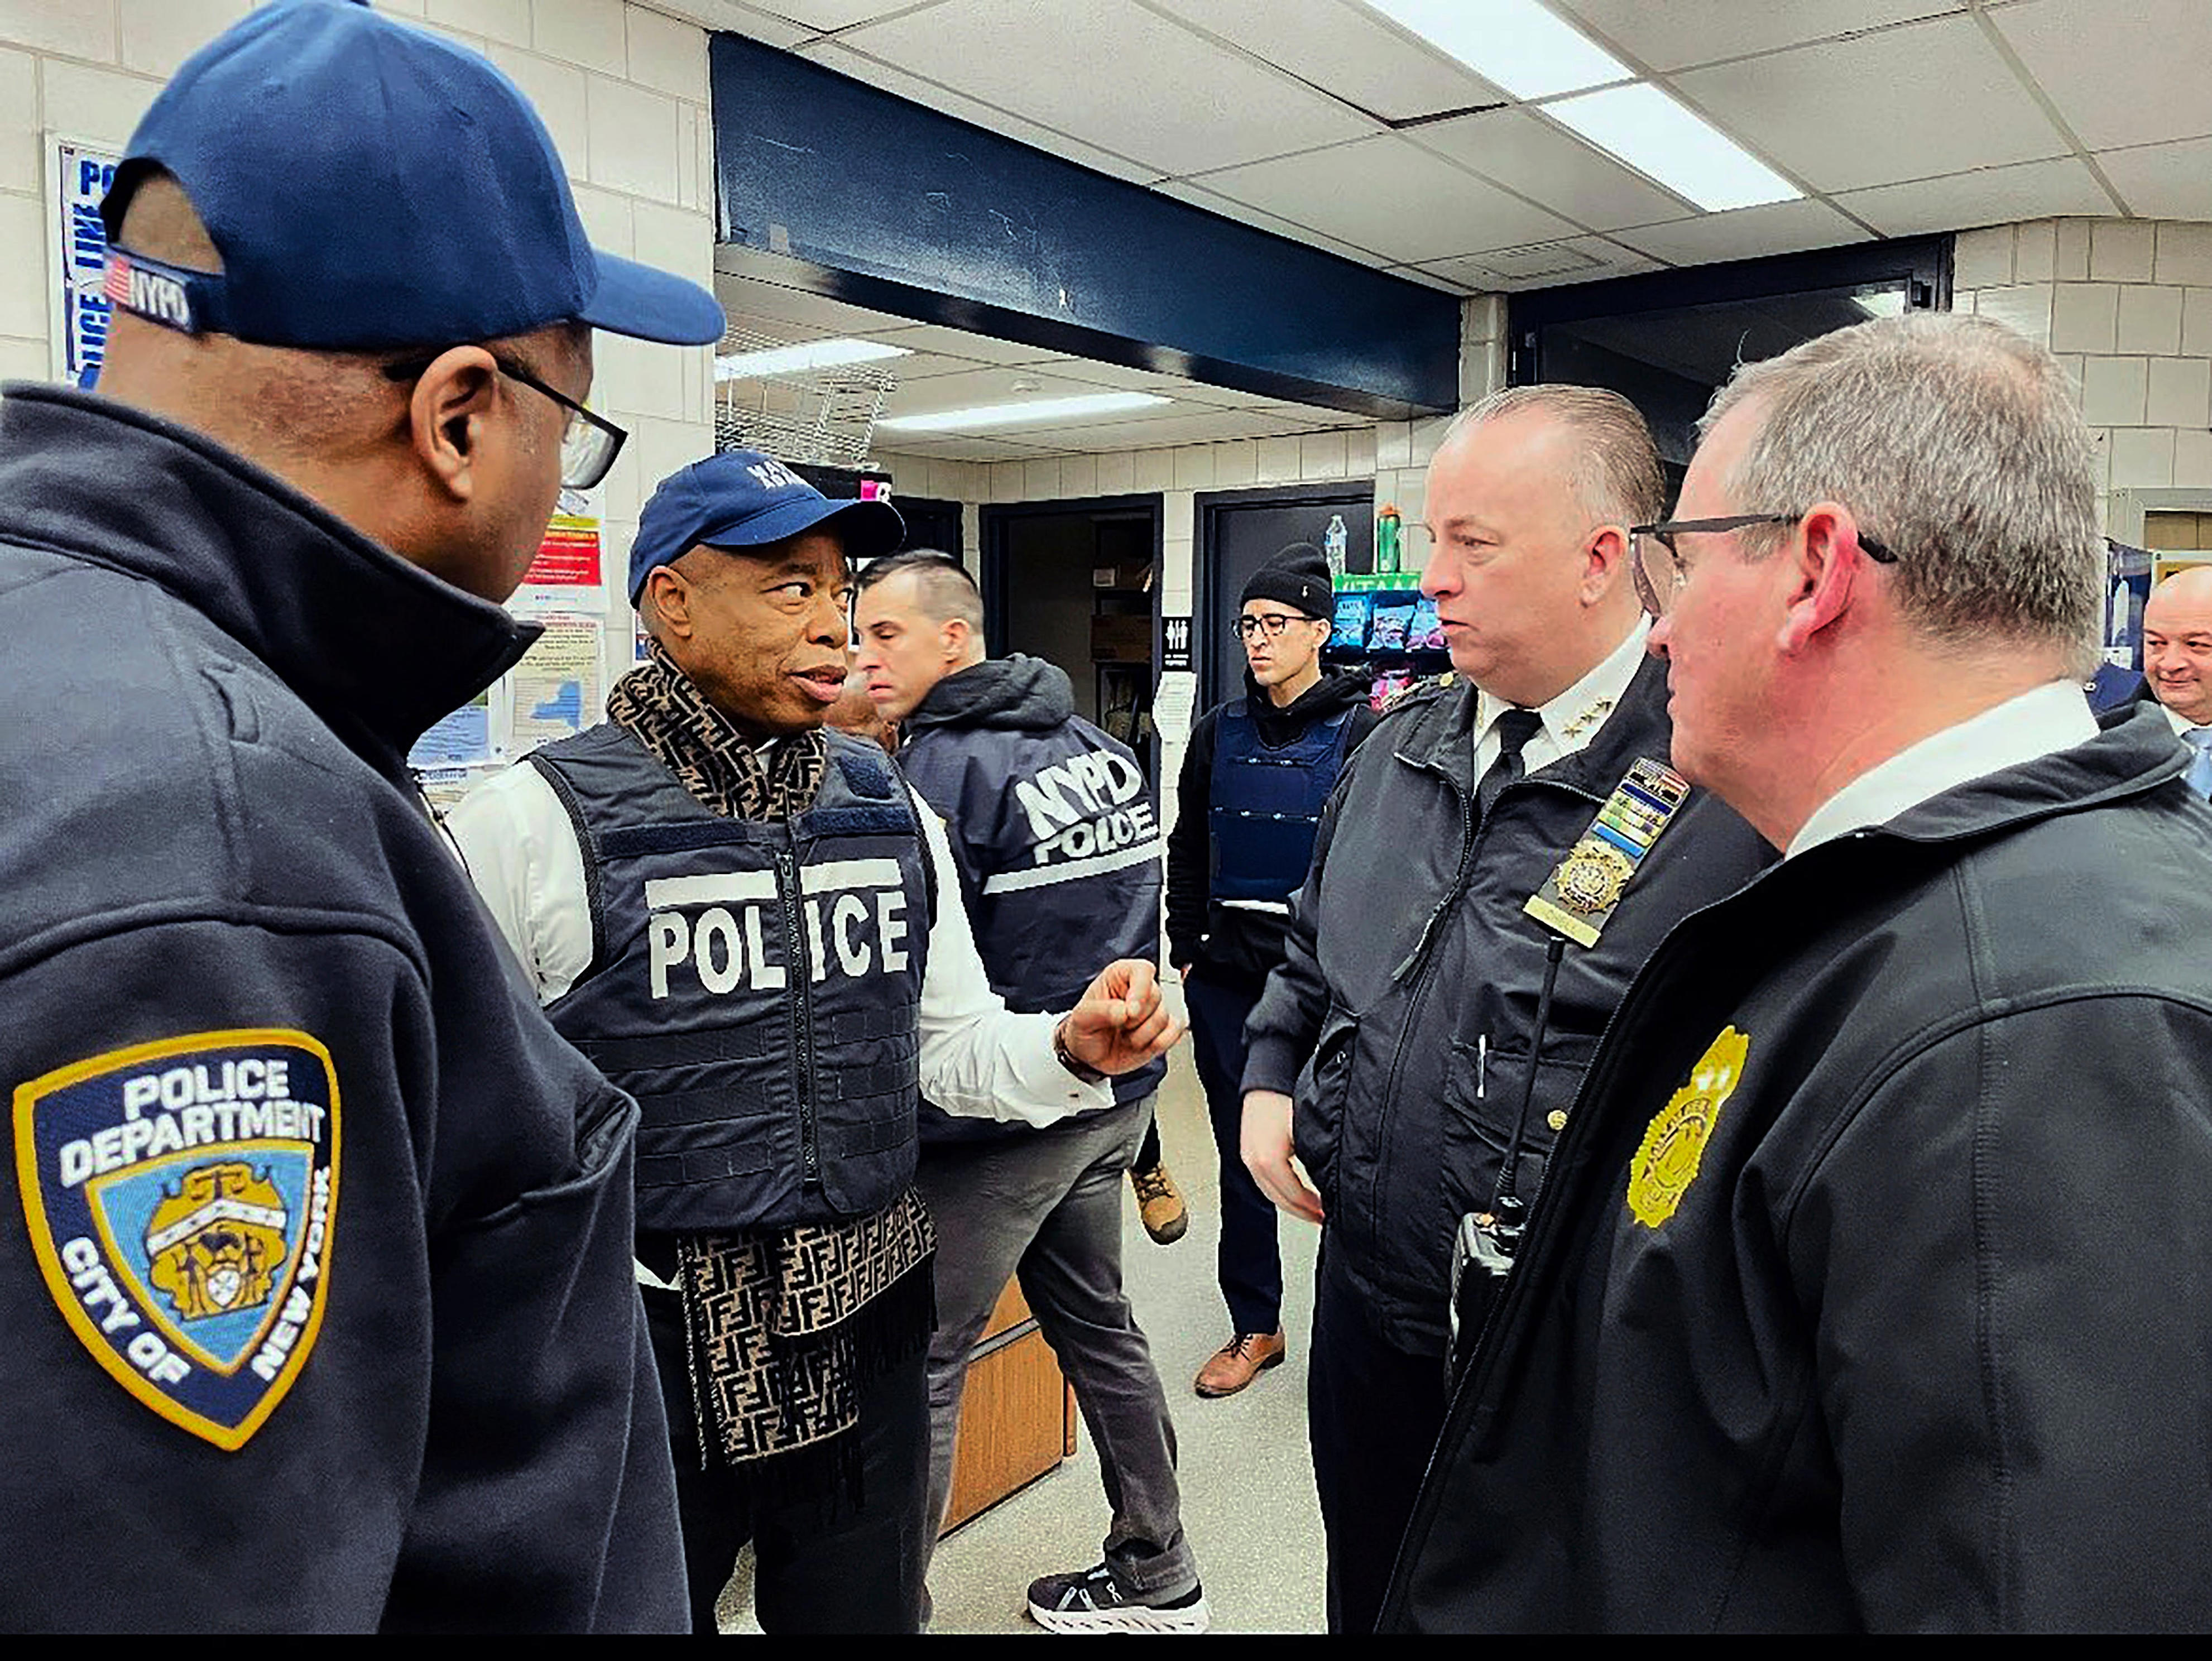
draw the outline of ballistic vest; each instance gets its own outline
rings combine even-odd
[[[781,821],[735,820],[708,809],[626,730],[605,723],[531,755],[569,812],[583,851],[594,936],[591,967],[547,1012],[556,1028],[641,1107],[636,1146],[637,1225],[641,1231],[726,1232],[847,1220],[883,1208],[910,1184],[916,1158],[920,1000],[933,908],[927,852],[907,788],[880,750],[833,731],[820,791],[808,809]]]
[[[1321,813],[1344,764],[1350,733],[1349,709],[1311,723],[1287,745],[1271,748],[1264,744],[1243,697],[1223,705],[1216,726],[1209,821],[1213,861],[1211,896],[1213,902],[1281,912],[1306,879]]]

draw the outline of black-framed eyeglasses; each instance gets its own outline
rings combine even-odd
[[[1661,521],[1629,527],[1631,577],[1640,604],[1653,619],[1662,616],[1680,593],[1687,578],[1674,540],[1684,532],[1719,533],[1759,526],[1794,526],[1805,516],[1802,511],[1794,514],[1751,514],[1696,520]],[[1894,564],[1898,557],[1887,545],[1861,531],[1856,537],[1858,546],[1876,563]]]
[[[1231,624],[1232,630],[1240,640],[1249,641],[1263,634],[1270,640],[1279,639],[1288,625],[1293,623],[1320,621],[1293,614],[1273,613],[1239,617]]]
[[[629,435],[626,430],[599,416],[544,382],[512,358],[493,351],[493,362],[503,375],[547,397],[568,413],[562,437],[562,484],[568,489],[586,490],[599,485],[611,468]],[[412,356],[385,366],[382,374],[389,380],[401,384],[418,379],[441,352]]]

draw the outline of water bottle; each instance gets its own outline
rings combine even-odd
[[[1385,503],[1380,513],[1376,536],[1374,569],[1377,573],[1395,574],[1400,570],[1401,522],[1400,514],[1394,504]]]
[[[1342,514],[1334,514],[1325,534],[1324,552],[1333,581],[1342,579],[1346,571],[1348,541],[1348,529]]]

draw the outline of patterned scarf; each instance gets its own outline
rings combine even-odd
[[[925,1208],[911,1189],[881,1212],[845,1225],[804,1225],[771,1232],[678,1237],[678,1257],[703,1464],[715,1450],[731,1463],[779,1457],[774,1469],[794,1488],[859,1495],[855,1439],[842,1434],[856,1423],[860,1394],[880,1374],[926,1346],[935,1321],[930,1261],[936,1240]],[[827,742],[817,730],[762,748],[714,709],[654,642],[649,660],[616,684],[607,703],[609,719],[634,734],[707,807],[736,819],[781,819],[808,808],[818,791],[827,760]],[[827,1472],[802,1457],[811,1451],[829,1457]]]

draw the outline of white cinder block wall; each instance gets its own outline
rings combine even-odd
[[[710,283],[714,248],[712,141],[705,30],[626,0],[376,0],[380,9],[448,35],[490,58],[531,96],[568,165],[581,216],[595,245]],[[119,148],[164,80],[185,58],[252,8],[246,0],[0,0],[0,377],[47,379],[51,371],[45,136],[48,131]],[[642,496],[665,473],[711,452],[711,351],[640,344],[601,335],[594,405],[633,435],[606,486],[604,603],[610,674],[628,667],[633,648],[623,572]]]
[[[2001,319],[2050,345],[2074,378],[2100,451],[2100,490],[2172,487],[2212,489],[2212,223],[2061,218],[1964,232],[1956,238],[1954,309]]]

